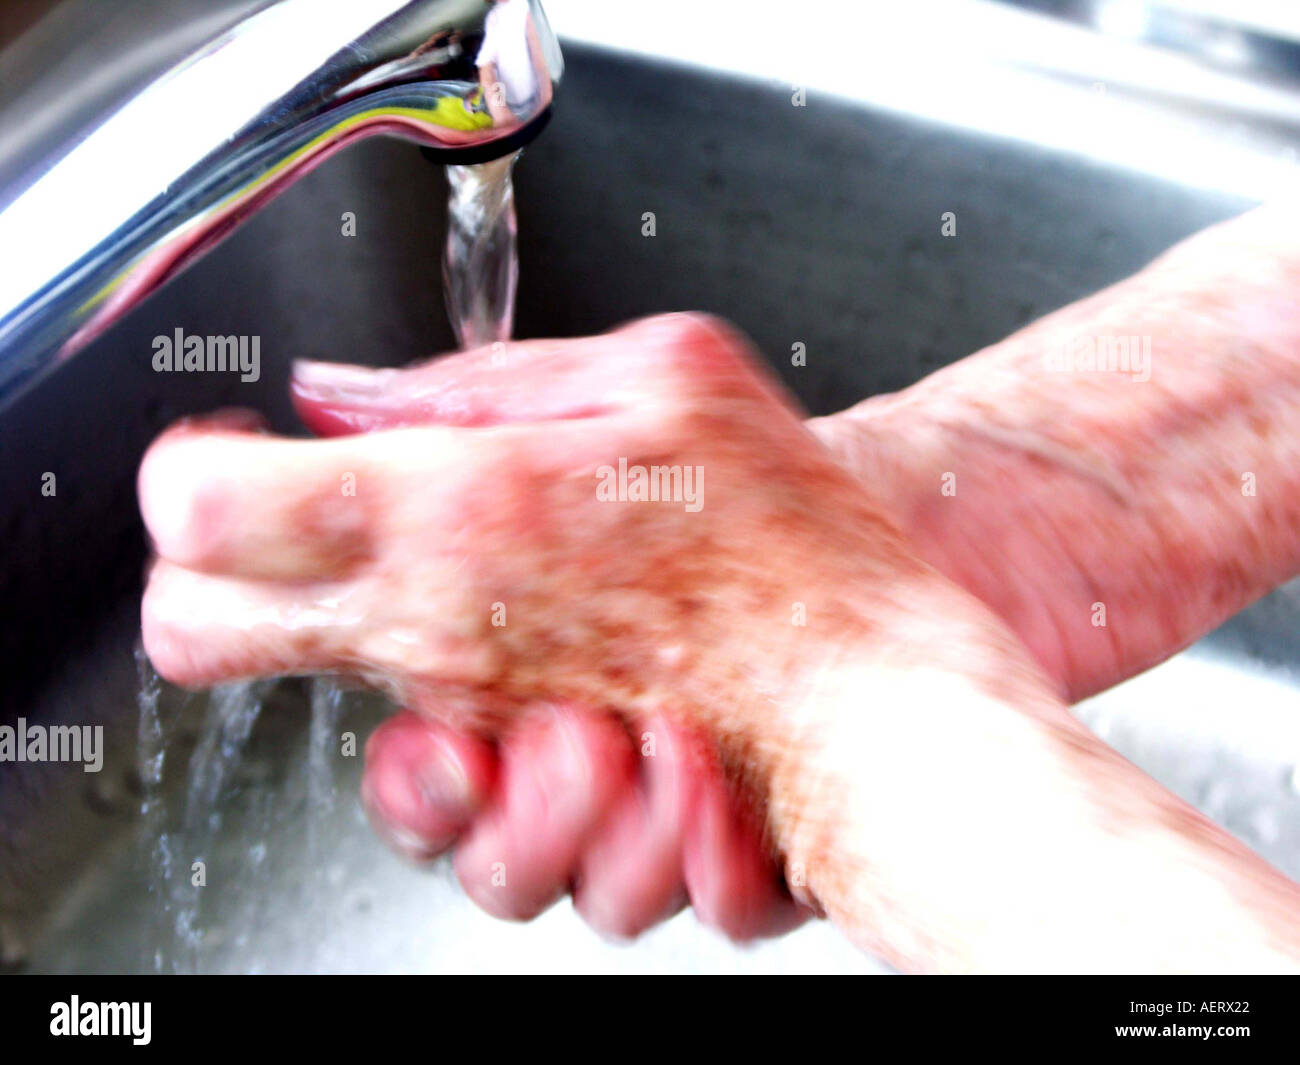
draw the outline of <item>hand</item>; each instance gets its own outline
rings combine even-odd
[[[469,893],[495,913],[531,917],[576,878],[579,910],[608,932],[633,933],[673,909],[686,891],[707,920],[740,937],[781,930],[798,920],[773,871],[752,806],[730,803],[719,749],[734,761],[753,741],[743,694],[757,677],[778,687],[823,659],[862,618],[841,597],[841,581],[887,586],[913,580],[929,599],[943,584],[907,554],[899,536],[800,426],[794,414],[746,360],[738,340],[714,322],[678,317],[645,322],[596,341],[512,345],[504,361],[489,350],[440,361],[421,371],[417,402],[382,374],[300,380],[299,405],[318,432],[386,427],[383,433],[319,443],[275,441],[228,422],[183,425],[155,444],[141,471],[141,502],[159,553],[143,609],[146,646],[163,675],[188,684],[307,668],[367,673],[420,713],[396,717],[372,739],[366,793],[409,849],[429,854],[462,833],[494,792],[500,799],[463,839],[456,866]],[[646,455],[650,464],[699,468],[709,481],[685,482],[680,504],[601,501],[593,471]],[[659,750],[639,770],[629,733],[579,706],[619,706],[634,735],[655,737]],[[539,827],[529,792],[547,794],[562,815]],[[491,891],[491,859],[508,857],[507,891]],[[628,837],[660,841],[630,863]],[[769,785],[761,777],[747,782],[760,797]],[[811,625],[797,625],[794,611],[813,613]],[[498,603],[506,624],[489,624]]]
[[[428,861],[456,846],[456,867],[466,893],[496,917],[531,919],[572,887],[576,911],[603,935],[633,937],[691,902],[698,920],[739,941],[787,932],[811,912],[793,903],[763,838],[760,821],[747,803],[735,801],[714,744],[662,716],[633,736],[612,713],[546,705],[527,725],[495,742],[406,710],[378,727],[367,745],[362,800],[378,831],[409,858]],[[327,364],[297,364],[293,397],[304,422],[324,437],[457,420],[451,389],[461,385],[436,361],[393,373]],[[508,865],[517,872],[505,885],[490,883],[489,864],[472,857],[479,852],[516,855]],[[490,359],[482,369],[486,383],[501,386]]]
[[[496,743],[407,710],[378,726],[367,745],[363,800],[381,833],[409,856],[427,860],[456,845],[455,869],[467,894],[490,914],[511,919],[531,919],[571,888],[576,911],[592,926],[608,936],[631,937],[676,912],[689,899],[700,921],[738,940],[783,933],[798,924],[809,911],[792,903],[764,841],[760,822],[748,805],[734,803],[713,745],[667,718],[648,719],[635,737],[611,714],[539,705]]]

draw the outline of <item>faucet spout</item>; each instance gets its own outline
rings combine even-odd
[[[59,123],[60,143],[41,146],[42,163],[0,188],[0,407],[101,333],[282,190],[351,141],[379,133],[395,134],[420,144],[440,163],[480,162],[513,153],[546,125],[562,66],[559,47],[536,0],[273,0],[220,29],[155,78],[76,130]],[[0,106],[0,126],[15,120],[16,103]],[[96,24],[83,19],[77,32],[96,33]]]

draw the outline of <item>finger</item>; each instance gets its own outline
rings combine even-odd
[[[800,924],[808,914],[791,900],[767,851],[756,814],[747,806],[736,803],[721,773],[697,772],[698,785],[686,825],[683,850],[683,873],[691,905],[702,924],[718,929],[736,942],[783,934]]]
[[[601,373],[582,373],[591,362],[585,351],[586,341],[542,340],[504,344],[451,355],[405,369],[373,369],[361,366],[303,361],[294,362],[290,393],[302,420],[317,435],[332,436],[423,424],[480,427],[516,422],[574,418],[607,411],[598,398],[607,386]]]
[[[344,574],[370,555],[372,545],[371,498],[375,478],[364,479],[357,466],[364,456],[315,441],[297,441],[187,423],[165,433],[148,449],[140,470],[137,489],[144,521],[160,556],[198,571],[253,578],[278,579],[322,579]]]
[[[513,558],[521,581],[531,572],[516,546],[553,501],[539,500],[537,485],[563,484],[575,521],[606,517],[608,509],[580,483],[609,454],[632,454],[657,438],[656,416],[629,412],[596,425],[551,429],[541,450],[532,427],[467,430],[425,426],[315,442],[220,432],[182,431],[162,437],[151,450],[141,476],[142,505],[162,559],[187,575],[189,601],[160,576],[146,606],[166,658],[189,683],[207,683],[258,672],[301,672],[325,668],[358,669],[396,679],[416,677],[463,684],[487,684],[499,670],[493,646],[480,635],[483,600],[466,557],[490,558],[499,580]],[[374,565],[353,570],[341,560],[373,557]],[[395,593],[398,583],[418,582],[419,594]],[[280,589],[259,586],[258,579],[283,581]]]
[[[493,806],[473,824],[455,852],[455,870],[467,894],[488,913],[511,919],[532,919],[566,892],[583,844],[617,797],[635,783],[633,755],[627,732],[611,716],[550,707],[503,741],[500,756],[500,781]]]
[[[683,828],[690,795],[699,783],[692,777],[704,763],[686,758],[680,731],[662,719],[652,719],[634,733],[633,742],[639,756],[640,778],[636,787],[628,789],[585,846],[579,862],[574,891],[575,909],[597,932],[626,939],[637,935],[680,910],[686,900],[682,869]]]
[[[378,832],[405,854],[421,860],[435,857],[451,845],[491,798],[497,771],[496,750],[491,743],[468,733],[452,729],[406,709],[381,723],[370,736],[365,751],[366,764],[362,784],[362,801]]]
[[[598,416],[643,402],[653,390],[680,401],[684,389],[718,374],[744,367],[735,354],[745,346],[734,333],[717,320],[701,315],[677,314],[644,319],[602,336],[575,339],[511,342],[442,357],[410,368],[377,370],[359,366],[299,361],[294,366],[291,390],[296,408],[307,427],[321,436],[333,436],[422,424],[479,427],[516,422],[568,420]]]
[[[188,424],[163,434],[147,451],[139,476],[139,503],[158,555],[188,569],[225,576],[287,581],[338,580],[362,569],[376,558],[387,532],[417,533],[432,557],[448,538],[470,533],[466,512],[478,515],[477,524],[492,524],[494,512],[514,512],[498,503],[500,478],[572,476],[623,448],[647,448],[662,429],[658,410],[629,410],[596,425],[549,432],[545,449],[539,451],[535,430],[525,427],[478,431],[431,426],[357,435],[333,440],[297,440],[245,432],[198,429]]]
[[[305,585],[287,587],[208,576],[160,560],[152,567],[143,599],[141,618],[144,648],[158,673],[169,681],[187,687],[205,687],[217,683],[252,677],[334,669],[347,664],[338,624],[340,603],[337,589],[331,586]]]

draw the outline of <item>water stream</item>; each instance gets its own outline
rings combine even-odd
[[[509,340],[512,330],[518,273],[517,228],[512,179],[513,168],[519,153],[483,164],[447,167],[449,194],[447,236],[443,266],[444,291],[449,318],[461,348],[469,349]]]
[[[174,842],[168,830],[162,796],[162,785],[168,737],[159,708],[161,680],[138,642],[135,653],[139,681],[138,704],[139,716],[137,758],[137,771],[142,789],[141,820],[145,867],[148,871],[148,889],[158,906],[156,924],[148,962],[155,971],[162,971],[166,962],[162,945],[165,928],[172,910],[170,886],[175,865]]]
[[[309,844],[315,868],[320,869],[324,865],[320,859],[324,852],[318,813],[329,808],[335,800],[337,792],[333,770],[333,760],[338,751],[345,692],[335,680],[324,676],[312,679],[310,694],[311,715],[307,762],[307,784],[306,789]]]

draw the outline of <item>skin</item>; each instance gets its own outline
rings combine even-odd
[[[370,809],[407,852],[428,856],[457,841],[456,869],[471,896],[493,913],[527,918],[573,886],[578,910],[604,932],[633,935],[689,898],[704,919],[738,938],[778,931],[799,920],[767,858],[807,909],[824,912],[856,942],[909,970],[1269,970],[1295,967],[1300,954],[1300,892],[1276,871],[1096,740],[1069,716],[1065,703],[1157,662],[1300,568],[1297,512],[1297,330],[1289,305],[1299,275],[1295,221],[1279,211],[1256,213],[1185,243],[1133,279],[1051,317],[904,392],[806,426],[726,327],[691,315],[652,319],[595,340],[530,342],[447,358],[410,372],[299,370],[295,393],[307,424],[336,440],[278,441],[230,419],[178,426],[152,447],[140,472],[141,505],[159,553],[142,612],[146,647],[161,673],[183,684],[320,668],[363,673],[410,707],[371,738],[365,792]],[[1043,346],[1076,335],[1153,335],[1152,380],[1043,372]],[[704,467],[706,506],[597,501],[593,470],[618,461]],[[942,473],[957,473],[956,496],[939,493]],[[1091,624],[1095,602],[1108,604],[1107,627]],[[494,603],[505,604],[507,624],[490,624]],[[1242,496],[1243,471],[1264,488]]]

